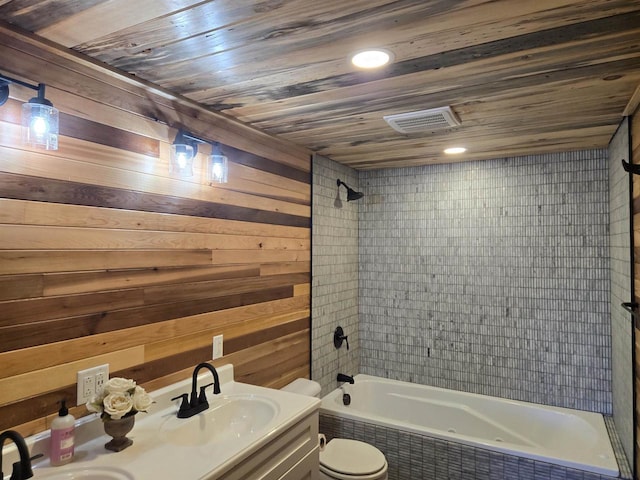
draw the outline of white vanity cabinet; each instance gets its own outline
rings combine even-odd
[[[319,461],[318,428],[319,415],[317,410],[283,432],[277,435],[261,448],[244,459],[240,459],[238,463],[226,471],[207,478],[209,480],[318,480],[319,474]]]

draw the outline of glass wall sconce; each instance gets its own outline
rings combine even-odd
[[[222,154],[219,143],[215,142],[212,146],[212,153],[209,158],[208,173],[209,181],[213,183],[227,183],[228,177],[228,161],[226,156]]]
[[[183,130],[179,130],[171,147],[170,168],[170,175],[179,178],[187,178],[193,176],[193,160],[198,151],[198,144],[207,143],[211,144],[211,155],[209,155],[207,165],[207,176],[209,181],[213,183],[226,183],[228,176],[228,162],[227,157],[223,155],[218,142],[210,142]]]
[[[171,148],[171,152],[169,166],[169,173],[172,177],[181,178],[188,178],[193,177],[193,161],[197,151],[198,145],[196,141],[190,138],[181,130],[177,133]]]
[[[30,147],[48,150],[58,150],[59,122],[59,112],[48,99],[45,98],[45,84],[34,85],[15,79],[0,74],[0,106],[5,104],[9,96],[9,84],[15,84],[20,85],[37,91],[37,96],[32,98],[22,106],[22,135],[23,143]]]

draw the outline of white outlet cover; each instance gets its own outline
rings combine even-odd
[[[213,346],[212,359],[217,359],[222,357],[223,355],[223,335],[221,334],[222,335],[217,335],[213,337]]]
[[[95,393],[101,392],[104,386],[109,379],[109,364],[105,364],[100,366],[96,367],[97,371],[95,375]]]
[[[109,376],[109,364],[102,365],[83,370],[77,372],[77,405],[83,405],[96,393],[96,389],[107,381]]]

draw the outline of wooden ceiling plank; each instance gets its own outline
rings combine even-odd
[[[514,52],[524,55],[527,50],[604,35],[613,32],[622,33],[637,27],[639,15],[636,11],[628,13],[545,30],[527,32],[504,38],[488,39],[462,46],[453,46],[460,37],[458,29],[450,33],[452,45],[445,44],[439,49],[434,49],[432,45],[437,39],[424,39],[425,33],[416,32],[417,37],[404,37],[406,42],[416,49],[416,45],[424,41],[430,48],[422,56],[415,55],[405,59],[398,55],[393,63],[382,71],[363,73],[350,66],[343,46],[333,55],[327,57],[327,51],[333,51],[330,47],[296,51],[273,59],[266,50],[261,57],[256,58],[255,48],[251,52],[252,57],[239,64],[243,70],[234,69],[235,58],[222,63],[225,71],[216,71],[217,59],[206,55],[172,65],[159,61],[153,64],[157,71],[141,71],[137,64],[137,74],[188,96],[211,86],[211,75],[215,75],[217,84],[232,86],[253,80],[252,88],[264,98],[278,99],[323,90],[356,85],[380,78],[390,78],[432,69],[448,67],[458,64],[463,64],[483,58],[491,58]],[[393,50],[394,46],[388,42],[384,44]]]
[[[285,75],[295,69],[295,79],[300,83],[317,80],[332,71],[333,76],[348,75],[353,69],[345,56],[364,45],[385,45],[393,51],[396,58],[395,68],[400,64],[416,65],[415,59],[482,45],[506,43],[514,48],[519,47],[519,42],[552,41],[560,37],[553,29],[580,30],[593,23],[592,29],[602,24],[602,32],[621,29],[613,16],[634,11],[634,6],[618,2],[614,5],[595,1],[580,6],[569,0],[551,2],[519,1],[516,9],[512,3],[497,9],[495,3],[466,0],[445,8],[441,2],[399,2],[403,7],[390,4],[378,9],[366,9],[359,15],[346,15],[324,23],[297,22],[288,19],[280,35],[265,35],[265,25],[274,25],[261,19],[255,25],[240,23],[228,35],[241,35],[240,39],[221,48],[209,45],[207,34],[196,36],[136,55],[122,56],[118,59],[102,58],[98,52],[92,53],[97,57],[125,70],[181,93],[199,90],[211,83],[210,75],[215,75],[218,83],[235,83],[259,76],[267,80],[275,75]],[[304,18],[309,18],[308,7]],[[617,26],[606,26],[613,21]],[[596,12],[593,4],[600,6]],[[539,35],[542,29],[547,35]]]
[[[460,127],[434,132],[437,137],[464,134],[469,127],[494,123],[504,124],[522,118],[530,127],[544,129],[558,122],[571,122],[575,124],[583,124],[586,120],[592,122],[603,116],[622,118],[622,111],[629,92],[640,78],[640,73],[616,79],[607,91],[593,80],[565,81],[511,90],[498,88],[484,92],[475,100],[461,104],[465,94],[455,94],[448,98],[440,96],[417,97],[416,105],[435,106],[451,104],[463,123]],[[299,127],[295,129],[279,131],[279,134],[288,136],[294,141],[306,141],[312,146],[321,143],[324,138],[330,134],[335,144],[346,138],[356,142],[362,140],[361,135],[383,141],[389,138],[406,138],[407,136],[394,131],[383,120],[379,113],[375,112],[345,115],[337,114],[330,120],[291,116]],[[315,136],[318,143],[308,141]],[[577,110],[581,111],[579,116],[573,115]],[[617,105],[617,109],[611,109],[611,105]],[[408,138],[420,135],[415,133]],[[599,83],[608,83],[601,79]]]
[[[635,91],[631,97],[623,113],[624,116],[630,116],[634,114],[638,108],[640,104],[640,86],[639,84]]]
[[[239,90],[239,96],[229,96],[229,103],[241,105],[227,111],[235,116],[256,123],[271,119],[278,121],[286,114],[289,118],[297,113],[308,115],[328,108],[333,116],[345,104],[353,110],[360,112],[370,110],[397,113],[397,102],[405,100],[415,104],[414,98],[419,95],[468,87],[482,88],[487,84],[499,83],[511,89],[528,81],[532,84],[550,83],[563,77],[570,79],[591,74],[597,76],[609,75],[610,63],[626,58],[640,58],[640,52],[632,51],[640,34],[640,27],[624,34],[615,33],[612,37],[606,36],[607,42],[590,38],[579,41],[529,50],[526,55],[517,52],[493,58],[482,59],[449,67],[395,77],[381,79],[361,85],[344,87],[273,101],[255,102],[250,90]],[[623,67],[627,73],[630,64]]]
[[[135,58],[143,59],[155,56],[158,48],[166,50],[177,48],[197,57],[203,54],[235,49],[244,44],[279,38],[291,33],[293,25],[307,25],[307,32],[315,25],[320,25],[340,17],[351,16],[363,10],[372,10],[393,2],[386,0],[352,0],[348,2],[329,0],[314,4],[312,13],[306,0],[292,0],[285,2],[264,2],[258,6],[254,0],[217,0],[213,2],[202,2],[191,9],[157,17],[130,27],[76,46],[76,50],[115,65],[116,61],[127,62]],[[283,23],[283,28],[264,26]],[[313,21],[309,20],[309,14],[313,13]]]
[[[474,143],[473,149],[463,155],[454,157],[447,156],[440,151],[435,152],[425,149],[416,149],[412,152],[408,147],[400,159],[404,166],[412,164],[430,164],[509,157],[542,153],[548,153],[595,148],[601,148],[611,136],[611,127],[594,127],[588,129],[560,132],[555,135],[543,136],[535,134],[531,134],[524,136],[513,136],[513,141],[507,146],[498,149],[491,140],[485,145]],[[368,155],[335,156],[339,162],[354,168],[362,168],[366,166],[373,168],[392,167],[399,160],[390,154],[372,154]]]
[[[0,2],[0,18],[8,22],[21,25],[25,29],[32,31],[44,28],[48,26],[101,3],[108,2],[108,0],[83,0],[79,2],[63,2],[47,0],[9,0]]]
[[[34,31],[39,35],[66,47],[70,47],[87,42],[125,28],[159,17],[165,16],[176,11],[192,7],[198,5],[203,0],[137,0],[133,2],[129,0],[112,0],[105,2],[98,2],[94,1],[95,5],[73,13],[52,24]]]

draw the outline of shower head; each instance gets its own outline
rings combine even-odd
[[[365,195],[361,192],[357,192],[352,189],[346,184],[339,179],[337,181],[337,186],[343,185],[347,190],[347,201],[354,201],[359,199],[363,197]]]

